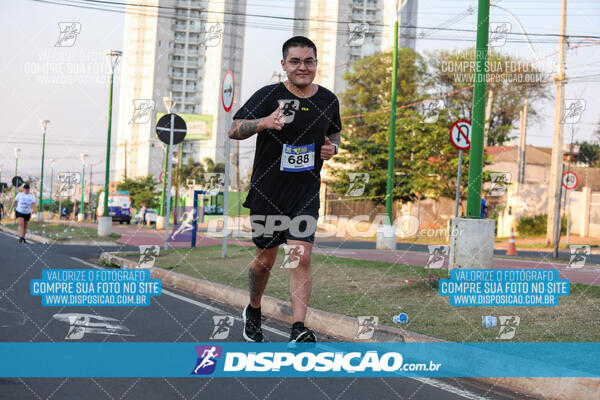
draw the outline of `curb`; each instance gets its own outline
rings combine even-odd
[[[574,378],[570,377],[548,378],[508,377],[490,378],[478,377],[468,379],[500,387],[505,389],[537,398],[552,400],[597,400],[600,392],[600,378]],[[374,342],[447,342],[444,340],[387,326],[376,326],[372,339],[366,340],[357,340],[358,320],[350,317],[320,310],[309,307],[307,311],[306,325],[317,332],[347,341]],[[164,286],[196,295],[206,296],[242,309],[248,304],[248,291],[192,277],[158,268],[152,267],[150,276],[154,279],[160,279]],[[261,304],[261,310],[264,315],[292,324],[291,303],[268,296],[263,296]],[[137,263],[119,256],[112,252],[102,252],[100,259],[124,269],[134,269],[139,267]]]
[[[81,246],[85,245],[94,246],[102,246],[106,247],[113,246],[122,246],[122,244],[111,241],[105,241],[107,242],[99,241],[60,241],[52,239],[47,238],[36,234],[28,233],[26,235],[27,239],[40,244],[63,245],[77,245]],[[7,233],[18,236],[18,232],[14,230],[7,228],[3,226],[0,226],[0,230]]]
[[[309,307],[306,316],[306,325],[318,332],[323,334],[348,341],[375,342],[443,342],[443,340],[396,328],[384,326],[376,326],[372,339],[366,340],[356,339],[359,325],[357,319],[342,315],[328,312]],[[165,286],[192,294],[206,296],[233,306],[242,309],[248,304],[248,291],[188,276],[159,268],[153,267],[150,274],[153,279],[160,279]],[[261,309],[263,314],[285,322],[292,323],[292,310],[290,302],[263,295]],[[125,269],[137,269],[137,263],[119,256],[112,252],[104,252],[100,254],[100,259]]]
[[[46,238],[42,236],[30,233],[26,233],[26,239],[30,240],[36,243],[47,244],[55,244],[58,242],[55,240]],[[0,231],[1,231],[14,235],[18,237],[18,232],[14,230],[7,228],[3,226],[0,226]]]

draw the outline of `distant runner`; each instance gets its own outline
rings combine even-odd
[[[13,206],[15,209],[15,215],[19,228],[19,243],[27,243],[25,239],[27,228],[33,209],[35,208],[36,200],[34,195],[30,193],[30,187],[27,183],[23,185],[23,192],[20,192],[16,195]]]
[[[319,211],[320,172],[324,161],[331,159],[336,153],[340,142],[341,124],[338,99],[331,91],[313,83],[317,69],[317,50],[315,44],[306,37],[296,36],[283,43],[281,64],[288,78],[285,82],[266,86],[257,91],[234,116],[228,137],[238,140],[244,140],[258,133],[250,189],[244,206],[250,209],[254,243],[256,247],[255,257],[249,269],[250,302],[243,312],[244,325],[243,336],[247,341],[260,342],[264,340],[261,328],[261,299],[277,255],[279,245],[285,243],[301,256],[297,268],[290,268],[290,292],[294,322],[290,337],[290,342],[316,342],[315,333],[304,325],[311,288],[310,260]],[[303,251],[297,251],[299,247],[303,247]]]

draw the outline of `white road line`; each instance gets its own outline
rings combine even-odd
[[[0,231],[0,233],[9,237],[14,238],[18,238],[18,236],[8,232],[2,231]]]
[[[441,390],[461,396],[466,399],[473,400],[489,400],[489,397],[481,396],[470,391],[453,386],[442,381],[437,380],[430,378],[410,378],[416,380],[428,385],[433,386]]]
[[[203,303],[186,297],[163,289],[162,292],[171,296],[206,309],[212,311],[216,313],[227,314],[227,312],[216,307],[209,305]],[[289,334],[274,328],[261,324],[262,329],[279,335],[286,338],[289,338]],[[234,316],[234,320],[242,321],[241,317]]]
[[[412,379],[444,391],[458,395],[469,400],[485,400],[489,398],[480,396],[467,390],[458,388],[444,382],[429,378],[406,378],[408,379]],[[162,293],[206,309],[213,312],[223,314],[227,314],[227,312],[218,308],[163,289]],[[289,334],[274,328],[263,325],[263,329],[287,338]],[[104,269],[104,268],[80,259],[76,257],[69,257],[76,261],[97,269]],[[234,320],[242,321],[242,318],[234,316]]]
[[[163,288],[162,293],[166,294],[170,296],[208,310],[222,315],[229,314],[225,310],[194,300],[170,291]],[[283,337],[288,338],[289,334],[274,328],[267,326],[263,324],[262,329],[269,332],[274,333]],[[69,257],[72,259],[79,262],[97,269],[105,269],[101,267],[80,259],[76,257]],[[234,319],[238,321],[242,321],[242,318],[237,316],[233,316]]]

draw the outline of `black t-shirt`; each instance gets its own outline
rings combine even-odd
[[[314,95],[308,98],[300,98],[288,90],[283,83],[261,87],[238,111],[232,119],[258,119],[268,116],[282,103],[282,111],[286,118],[286,123],[280,131],[267,129],[258,133],[250,189],[244,206],[257,213],[274,214],[296,214],[306,210],[319,208],[320,173],[323,163],[320,154],[320,147],[325,144],[325,135],[341,132],[341,124],[338,99],[332,92],[321,86]]]

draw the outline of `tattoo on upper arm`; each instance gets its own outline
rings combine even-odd
[[[242,119],[238,120],[234,120],[231,129],[230,127],[229,137],[233,139],[240,140],[246,139],[256,133],[260,119],[252,120],[245,120]]]
[[[331,143],[335,144],[339,146],[341,139],[341,131],[339,132],[337,132],[329,134],[326,136],[330,139]]]

